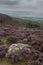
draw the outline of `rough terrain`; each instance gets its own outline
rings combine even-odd
[[[0,49],[1,49],[2,47],[4,48],[2,45],[8,46],[9,47],[10,45],[12,45],[12,44],[18,44],[18,43],[22,43],[22,44],[27,45],[28,44],[29,48],[26,47],[26,48],[22,48],[22,55],[24,56],[25,60],[22,59],[21,61],[18,61],[19,56],[21,56],[21,55],[15,54],[15,56],[12,56],[12,58],[11,59],[13,59],[13,61],[15,60],[22,63],[25,63],[26,65],[43,65],[43,30],[40,30],[40,29],[35,29],[35,28],[16,27],[16,26],[6,25],[6,26],[3,25],[4,26],[0,25],[0,45],[1,46]],[[4,50],[6,50],[6,46]],[[0,50],[0,54],[1,54],[1,50]],[[26,62],[22,62],[22,61],[26,61]],[[30,49],[29,51],[28,49]],[[29,56],[29,54],[31,55]],[[2,55],[3,55],[3,52]],[[20,64],[23,65],[23,64]],[[19,46],[19,47],[21,47]],[[17,56],[15,57],[15,56]],[[19,60],[21,59],[21,58]],[[17,65],[18,65],[19,63]],[[8,49],[7,49],[8,50]],[[13,51],[13,50],[12,50]],[[5,53],[5,52],[4,52]],[[6,54],[5,54],[6,55]],[[16,58],[16,59],[15,59]],[[14,62],[15,63],[15,62]]]
[[[40,29],[37,29],[37,28],[26,28],[26,27],[18,27],[14,25],[11,25],[12,24],[12,22],[13,21],[12,18],[6,15],[3,14],[0,14],[0,65],[43,65],[43,30]],[[10,24],[9,24],[9,21],[10,21]],[[7,23],[6,22],[7,21]],[[19,25],[21,25],[19,24]],[[35,27],[33,26],[33,27]],[[3,23],[3,24],[2,23]],[[5,24],[6,23],[6,24]],[[8,23],[8,24],[7,23]],[[37,26],[37,25],[36,25]]]

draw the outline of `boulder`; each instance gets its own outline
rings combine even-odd
[[[6,53],[6,57],[11,58],[11,61],[13,59],[13,61],[18,61],[18,60],[22,60],[23,57],[26,57],[26,58],[29,57],[29,53],[31,53],[30,49],[28,48],[28,44],[16,43],[16,44],[12,44],[9,48],[8,52]],[[24,54],[26,54],[24,55]],[[27,55],[25,56],[25,55]]]

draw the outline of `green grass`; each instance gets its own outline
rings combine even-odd
[[[14,25],[19,27],[20,25],[22,27],[33,28],[43,29],[43,23],[38,21],[27,20],[16,18],[12,18],[12,21],[10,20],[11,21],[7,20],[8,21],[4,20],[0,21],[0,24],[3,25],[9,24],[14,26]]]

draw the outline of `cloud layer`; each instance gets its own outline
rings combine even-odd
[[[6,4],[8,8],[10,6],[14,7],[12,6],[17,7],[30,7],[28,6],[33,7],[31,6],[36,7],[34,6],[38,7],[41,6],[39,7],[43,7],[43,0],[0,0],[0,5],[5,5],[6,7]]]
[[[32,12],[32,15],[35,14],[41,15],[43,12],[43,0],[0,0],[0,13],[2,11],[3,12],[5,11],[8,12],[14,11],[12,12],[17,11],[28,11],[29,13]],[[27,15],[27,14],[26,13],[26,15]]]

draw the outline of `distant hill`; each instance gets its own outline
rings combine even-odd
[[[5,14],[0,13],[0,24],[5,24],[3,25],[8,24],[12,24],[13,20],[13,18]]]
[[[8,24],[18,26],[22,27],[21,26],[23,27],[32,28],[38,28],[43,29],[43,23],[39,21],[36,21],[24,19],[11,17],[5,14],[0,13],[0,24],[3,25],[8,25],[6,24],[10,25]]]
[[[0,13],[0,23],[4,23],[13,21],[12,17],[8,16],[8,15]]]

